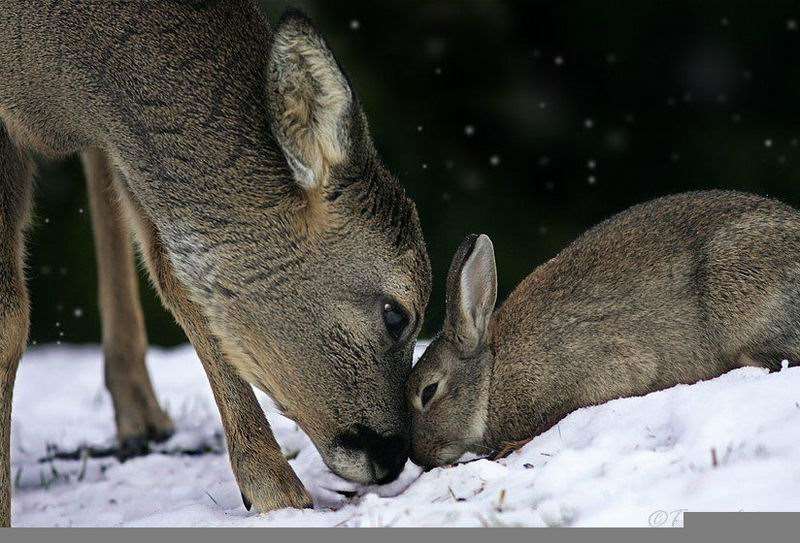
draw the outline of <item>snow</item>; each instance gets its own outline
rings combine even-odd
[[[222,445],[220,421],[205,376],[191,347],[152,351],[148,361],[158,395],[177,424],[178,433],[155,453],[120,464],[112,458],[39,462],[54,446],[65,451],[83,444],[112,446],[114,433],[111,402],[103,386],[99,347],[47,346],[30,350],[20,365],[14,403],[12,430],[13,523],[18,526],[499,526],[531,525],[624,526],[681,525],[683,511],[800,510],[800,367],[769,374],[757,368],[743,368],[715,379],[579,410],[508,458],[498,462],[481,459],[424,473],[410,462],[399,481],[384,487],[359,488],[330,474],[306,436],[290,421],[274,413],[268,399],[259,393],[273,428],[292,465],[315,499],[315,510],[281,510],[262,515],[244,509]],[[201,446],[221,452],[194,456],[173,453]],[[349,498],[334,490],[348,491]]]

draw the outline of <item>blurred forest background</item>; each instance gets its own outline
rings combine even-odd
[[[667,193],[695,189],[734,188],[773,196],[800,206],[800,3],[793,1],[550,1],[309,1],[263,1],[265,13],[273,23],[287,6],[300,7],[313,18],[352,80],[364,104],[378,150],[417,203],[433,265],[435,286],[423,336],[431,335],[442,320],[444,279],[451,257],[465,233],[487,232],[495,241],[502,298],[538,264],[550,258],[586,228],[634,203]],[[33,302],[31,342],[98,342],[100,338],[90,218],[79,160],[42,164],[36,195],[36,216],[29,243],[29,282]],[[186,340],[143,279],[142,289],[151,343],[169,346]]]

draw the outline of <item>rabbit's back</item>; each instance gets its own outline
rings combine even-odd
[[[489,440],[496,444],[532,436],[576,408],[623,396],[637,395],[683,383],[710,378],[743,364],[779,368],[782,359],[800,360],[800,213],[783,203],[753,195],[726,191],[707,191],[668,196],[629,208],[586,232],[553,259],[538,268],[519,285],[495,315],[492,331],[495,356],[489,411]]]

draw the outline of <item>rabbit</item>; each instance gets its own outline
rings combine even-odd
[[[406,394],[412,416],[412,461],[426,468],[455,462],[466,452],[491,454],[535,437],[577,408],[712,378],[737,367],[755,366],[778,370],[784,361],[800,361],[800,212],[778,201],[744,193],[717,190],[669,195],[632,207],[590,229],[552,259],[535,269],[496,311],[497,277],[493,245],[488,235],[468,235],[456,252],[446,282],[446,321],[408,377]]]

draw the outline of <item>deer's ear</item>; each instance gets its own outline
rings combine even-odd
[[[316,189],[326,184],[332,167],[343,162],[347,157],[353,123],[361,119],[349,82],[327,45],[307,17],[295,10],[284,15],[274,32],[268,64],[268,97],[273,133],[281,147],[297,183],[306,190]]]
[[[446,309],[447,317],[446,326],[450,327],[458,340],[464,354],[472,354],[487,338],[487,329],[496,304],[497,290],[497,273],[493,245],[489,237],[484,234],[477,236],[473,234],[467,237],[462,243],[453,259],[448,276]]]

